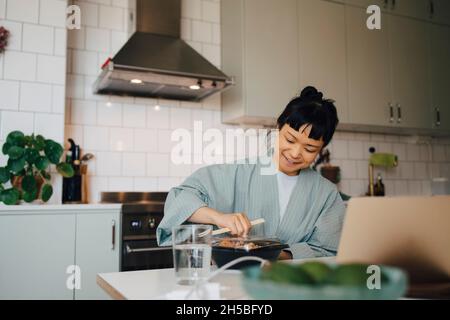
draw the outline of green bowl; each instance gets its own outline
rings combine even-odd
[[[261,280],[260,277],[262,270],[259,266],[254,266],[243,270],[242,279],[242,285],[249,297],[259,300],[391,300],[398,299],[404,296],[408,287],[408,280],[405,272],[397,268],[385,266],[381,266],[381,270],[387,276],[387,281],[381,285],[381,289],[375,289],[371,290],[366,287],[356,286],[342,286],[323,284],[325,285],[303,285],[280,283],[267,280]]]

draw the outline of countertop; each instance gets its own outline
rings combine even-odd
[[[60,213],[65,212],[70,213],[88,211],[120,210],[123,204],[103,204],[99,203],[97,204],[28,204],[12,205],[8,205],[0,204],[0,215],[5,215],[13,213],[16,214],[29,214],[38,213],[42,214],[43,212],[48,213]]]
[[[190,290],[193,286],[181,285],[176,285],[175,273],[173,268],[161,269],[137,271],[106,273],[97,274],[97,284],[110,295],[113,299],[128,300],[161,300],[166,299],[165,295],[176,290]],[[244,300],[250,299],[241,287],[240,282],[241,271],[236,270],[227,270],[211,280],[211,282],[220,284],[220,299],[233,300],[235,299]],[[320,258],[314,259],[292,260],[288,262],[295,263],[314,260],[319,261],[334,262],[334,257],[329,258]]]

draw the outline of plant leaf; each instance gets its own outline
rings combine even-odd
[[[37,189],[37,185],[35,177],[32,175],[26,175],[22,180],[22,189],[26,192],[30,193]]]
[[[43,170],[47,169],[47,168],[50,164],[50,162],[47,157],[42,156],[38,158],[38,159],[35,163],[35,165],[38,170]]]
[[[24,148],[16,146],[13,146],[9,148],[8,153],[9,157],[14,160],[15,159],[21,158],[24,154]]]
[[[28,148],[26,149],[25,150],[25,155],[26,161],[30,164],[35,164],[37,160],[38,160],[40,156],[38,151],[36,149]]]
[[[8,167],[12,173],[16,174],[23,170],[25,166],[25,157],[22,157],[18,159],[8,159]]]
[[[53,193],[53,189],[51,185],[49,184],[45,184],[42,189],[42,192],[41,197],[44,202],[47,202],[49,200]]]
[[[20,196],[19,191],[14,188],[10,188],[1,192],[0,197],[1,198],[0,200],[6,204],[7,205],[13,205],[17,203],[19,199]]]
[[[35,143],[34,144],[38,151],[40,151],[44,150],[45,146],[45,138],[41,135],[37,135],[35,139]]]
[[[25,138],[24,134],[20,131],[11,131],[13,132],[9,133],[6,140],[9,144],[18,146],[23,147],[25,144]]]
[[[41,175],[45,178],[43,179],[50,180],[51,178],[50,174],[46,171],[44,170],[42,170],[40,171]]]
[[[24,201],[29,203],[32,202],[37,199],[38,194],[38,190],[37,188],[30,192],[24,192],[22,196]]]
[[[50,162],[54,164],[58,164],[62,155],[64,150],[63,149],[61,145],[52,140],[48,139],[49,140],[45,140],[45,146],[44,150],[45,154],[50,161]]]
[[[6,143],[3,144],[2,148],[2,152],[5,156],[6,155],[8,154],[8,150],[10,149],[12,145],[11,144],[6,142]]]
[[[74,169],[73,168],[69,163],[61,162],[56,167],[57,170],[63,177],[68,178],[69,178],[73,177],[74,173]]]
[[[8,182],[10,179],[10,173],[8,169],[4,167],[0,167],[0,184],[2,184]]]

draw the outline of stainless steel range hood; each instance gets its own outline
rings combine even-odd
[[[213,94],[221,91],[233,84],[233,79],[226,75],[197,52],[180,38],[181,5],[179,0],[136,0],[137,18],[136,31],[114,57],[103,65],[102,71],[94,85],[94,93],[104,94],[159,98],[192,101],[199,101]]]

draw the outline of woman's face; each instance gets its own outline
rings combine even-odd
[[[278,144],[279,166],[280,171],[288,175],[297,175],[301,169],[307,168],[311,165],[322,148],[324,144],[323,139],[317,140],[309,138],[309,136],[311,129],[311,125],[305,124],[297,131],[285,123],[279,132]]]

